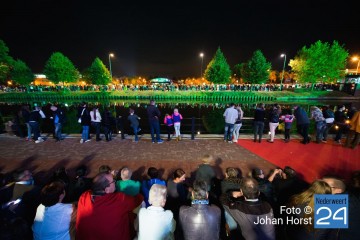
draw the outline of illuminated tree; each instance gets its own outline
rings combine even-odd
[[[289,66],[291,66],[295,79],[300,82],[307,83],[312,83],[312,85],[317,82],[329,82],[334,81],[340,78],[345,74],[343,71],[346,67],[346,61],[349,55],[347,51],[344,47],[339,45],[338,41],[334,41],[331,45],[327,42],[323,43],[321,41],[317,41],[308,48],[305,45],[298,53],[294,59],[290,60]]]
[[[9,77],[13,62],[13,58],[8,55],[9,50],[5,43],[5,42],[0,39],[0,83],[4,83]]]
[[[230,67],[227,62],[220,48],[221,47],[219,47],[216,52],[214,57],[210,62],[207,67],[205,71],[204,77],[209,81],[213,83],[229,83],[230,81],[231,72]]]
[[[242,65],[241,72],[242,78],[243,78],[245,82],[256,84],[264,83],[268,81],[271,67],[271,63],[266,61],[266,59],[263,54],[260,50],[256,50],[253,54],[252,58],[245,64]]]
[[[26,64],[26,63],[20,60],[14,61],[13,68],[11,72],[11,79],[18,84],[23,85],[28,85],[34,80],[34,76],[31,70]]]
[[[70,60],[60,52],[56,52],[51,55],[51,56],[47,62],[44,69],[44,73],[48,79],[56,84],[60,82],[64,82],[62,83],[69,82],[76,82],[79,78],[79,73],[78,71]]]
[[[91,66],[87,69],[86,74],[86,79],[93,84],[100,85],[106,85],[110,83],[112,79],[109,71],[100,59],[97,56],[93,62]]]

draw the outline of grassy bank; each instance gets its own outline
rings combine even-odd
[[[314,99],[340,99],[344,98],[355,99],[354,97],[342,92],[322,91],[300,92],[285,91],[279,92],[253,92],[247,91],[243,92],[239,91],[236,92],[232,91],[219,91],[213,92],[209,91],[205,92],[199,91],[175,91],[171,92],[167,91],[134,91],[129,90],[125,91],[98,92],[90,91],[66,92],[45,92],[23,93],[0,93],[0,100],[5,101],[20,101],[43,100],[55,101],[64,100],[106,100],[129,99],[133,99],[137,100],[153,98],[159,100],[203,100],[201,101],[213,100],[232,101],[230,100],[251,101],[288,101]]]

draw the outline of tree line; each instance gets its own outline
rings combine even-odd
[[[288,64],[291,68],[291,76],[299,83],[309,83],[314,84],[318,82],[329,83],[344,77],[346,64],[349,54],[345,47],[336,41],[331,43],[323,42],[319,40],[308,47],[304,46]],[[219,46],[214,56],[207,66],[203,76],[205,81],[217,84],[223,84],[230,83],[233,75],[235,75],[245,83],[256,84],[262,84],[274,79],[274,71],[271,71],[271,63],[267,61],[261,50],[256,50],[248,61],[244,63],[236,64],[232,70]],[[105,85],[112,82],[112,78],[110,72],[100,59],[96,57],[90,66],[81,73],[68,58],[60,52],[54,52],[50,57],[45,64],[43,72],[49,80],[55,84],[62,83],[77,83],[80,79],[88,84]],[[15,84],[28,86],[34,79],[34,75],[26,63],[18,59],[16,60],[9,55],[9,50],[4,41],[0,40],[0,84],[6,84],[7,80],[12,80]]]

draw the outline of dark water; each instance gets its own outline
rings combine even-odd
[[[166,113],[171,114],[174,108],[178,108],[183,117],[181,128],[181,132],[185,134],[189,134],[194,130],[196,134],[206,134],[211,133],[218,134],[223,132],[223,119],[222,115],[229,103],[203,102],[164,102],[158,101],[156,104],[164,117]],[[117,125],[112,127],[114,132],[119,132],[122,125],[126,134],[131,134],[129,123],[126,118],[129,114],[129,108],[134,109],[136,114],[141,118],[139,126],[143,129],[141,133],[149,133],[149,128],[146,113],[146,109],[148,101],[110,101],[105,102],[88,102],[88,107],[99,106],[100,112],[103,112],[107,108],[111,111],[113,115],[117,120]],[[1,125],[0,129],[4,132],[4,124],[8,121],[19,122],[20,130],[24,130],[25,128],[21,118],[18,113],[22,105],[29,105],[32,110],[34,106],[41,106],[47,118],[42,121],[41,128],[43,133],[53,133],[53,127],[52,120],[50,119],[51,113],[50,107],[53,103],[45,102],[8,103],[4,102],[0,103]],[[68,102],[56,103],[63,109],[67,117],[67,121],[63,129],[63,133],[81,133],[81,126],[77,122],[77,109],[80,102]],[[316,106],[320,107],[326,105],[333,109],[340,105],[345,105],[348,110],[354,106],[354,103],[337,101],[320,102],[318,101],[304,101],[302,102],[276,102],[281,105],[284,112],[292,109],[294,105],[299,105],[309,112],[311,106]],[[252,119],[257,102],[248,102],[244,103],[234,103],[241,104],[244,114],[245,119],[240,133],[248,133],[252,132]],[[161,132],[166,134],[166,127],[161,123]],[[274,102],[265,103],[266,108],[270,108]]]

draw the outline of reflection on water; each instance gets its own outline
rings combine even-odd
[[[195,123],[195,133],[222,133],[223,125],[223,112],[230,102],[215,102],[209,101],[205,102],[197,101],[159,101],[155,102],[164,117],[166,113],[171,114],[174,108],[178,108],[183,117],[181,132],[187,134],[191,133],[192,123]],[[141,118],[140,125],[144,133],[149,133],[149,127],[147,122],[146,109],[149,101],[145,100],[133,101],[135,100],[123,101],[118,101],[87,102],[89,107],[95,106],[99,106],[100,112],[103,112],[107,107],[117,119],[119,124],[123,125],[125,133],[131,133],[130,127],[126,117],[129,115],[129,108],[134,109],[136,114]],[[1,125],[10,120],[19,121],[21,126],[23,123],[18,113],[23,104],[28,104],[32,107],[36,106],[41,106],[47,118],[42,121],[42,131],[50,134],[53,130],[53,125],[50,119],[51,113],[50,107],[52,103],[44,101],[40,102],[36,102],[12,103],[0,103]],[[77,108],[81,102],[78,101],[66,101],[54,103],[61,106],[66,113],[67,121],[62,132],[67,133],[80,133],[82,127],[77,122]],[[299,101],[295,102],[277,102],[284,109],[291,110],[294,105],[301,105],[305,110],[310,111],[310,107],[315,105],[320,107],[324,105],[329,105],[332,109],[336,108],[339,104],[345,105],[348,110],[353,106],[353,103],[337,101],[328,101],[324,102],[316,101]],[[241,104],[244,114],[245,120],[240,133],[247,133],[252,132],[252,119],[257,102],[235,102],[235,104]],[[122,127],[118,125],[114,127],[114,131],[119,132]],[[276,102],[266,102],[266,107],[269,107]],[[162,123],[161,129],[162,133],[166,133],[165,127]],[[163,123],[163,118],[160,122]]]

